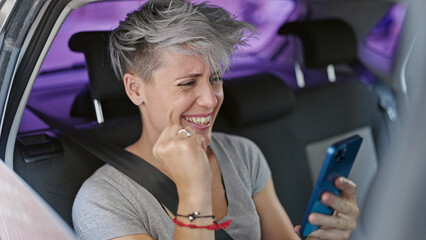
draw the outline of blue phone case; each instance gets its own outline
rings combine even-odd
[[[312,193],[306,210],[302,222],[300,231],[303,237],[305,237],[312,232],[319,228],[320,226],[313,225],[308,222],[308,216],[313,212],[329,215],[333,213],[333,209],[321,203],[320,197],[326,190],[336,195],[340,196],[340,191],[335,187],[334,182],[337,177],[342,176],[347,178],[349,174],[363,139],[357,135],[354,136],[347,138],[328,147],[325,159],[317,179],[316,184]]]

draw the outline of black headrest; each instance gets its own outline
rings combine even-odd
[[[301,41],[303,45],[304,55],[304,61],[307,68],[321,68],[330,64],[351,63],[355,62],[357,59],[357,43],[355,34],[352,28],[344,21],[337,19],[324,19],[320,20],[297,22],[292,22],[286,23],[279,29],[278,33],[282,35],[296,35]]]
[[[109,36],[109,31],[94,31],[92,32],[80,32],[73,35],[69,41],[69,46],[72,51],[80,52],[84,53],[88,70],[89,77],[92,97],[101,101],[114,99],[127,98],[121,78],[118,80],[112,68],[108,50]]]
[[[274,75],[267,73],[262,73],[260,74],[228,80],[224,81],[224,90],[225,98],[222,109],[229,124],[235,127],[243,127],[257,123],[265,122],[277,119],[284,116],[292,111],[296,103],[296,99],[292,90],[280,79]]]

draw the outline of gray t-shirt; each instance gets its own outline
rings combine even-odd
[[[173,239],[174,223],[156,199],[144,188],[119,171],[109,165],[104,165],[85,181],[78,193],[75,200],[72,213],[75,232],[80,239],[107,239],[136,234],[148,234],[159,240]],[[260,221],[252,197],[262,190],[266,185],[271,176],[269,168],[263,155],[257,146],[252,142],[245,138],[218,133],[213,133],[210,146],[216,157],[220,167],[228,201],[228,215],[218,223],[232,219],[232,224],[225,230],[233,239],[256,240],[261,238]]]

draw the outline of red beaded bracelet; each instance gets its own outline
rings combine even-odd
[[[218,224],[214,221],[213,220],[213,224],[204,226],[200,226],[192,224],[186,224],[177,220],[178,219],[174,218],[173,221],[176,225],[192,228],[196,228],[200,229],[204,228],[210,230],[216,230],[225,229],[231,224],[232,220],[229,220],[222,223]]]

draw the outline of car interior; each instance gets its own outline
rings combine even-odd
[[[390,76],[398,49],[398,39],[403,30],[407,6],[403,3],[384,1],[350,1],[346,3],[335,1],[286,1],[238,1],[233,5],[224,1],[210,1],[233,12],[242,20],[251,21],[259,30],[259,40],[248,50],[237,52],[230,69],[224,76],[224,88],[225,100],[214,125],[214,130],[249,138],[259,146],[266,158],[271,169],[277,195],[294,225],[300,224],[328,146],[341,139],[357,134],[363,137],[363,143],[349,178],[357,183],[357,202],[362,215],[368,208],[368,198],[380,168],[386,160],[387,151],[393,143],[393,134],[401,125],[401,104],[405,104],[400,86],[396,86]],[[108,55],[108,33],[128,11],[139,7],[140,1],[101,1],[86,4],[75,4],[59,29],[52,30],[52,44],[37,74],[20,121],[13,154],[13,168],[72,229],[71,208],[81,184],[106,162],[71,139],[62,131],[42,120],[39,114],[43,113],[84,134],[123,148],[137,140],[142,131],[140,112],[127,97],[120,79],[115,76]],[[351,239],[361,239],[365,226],[361,216]],[[279,17],[267,19],[268,14],[279,13]],[[115,10],[113,19],[106,18]]]

